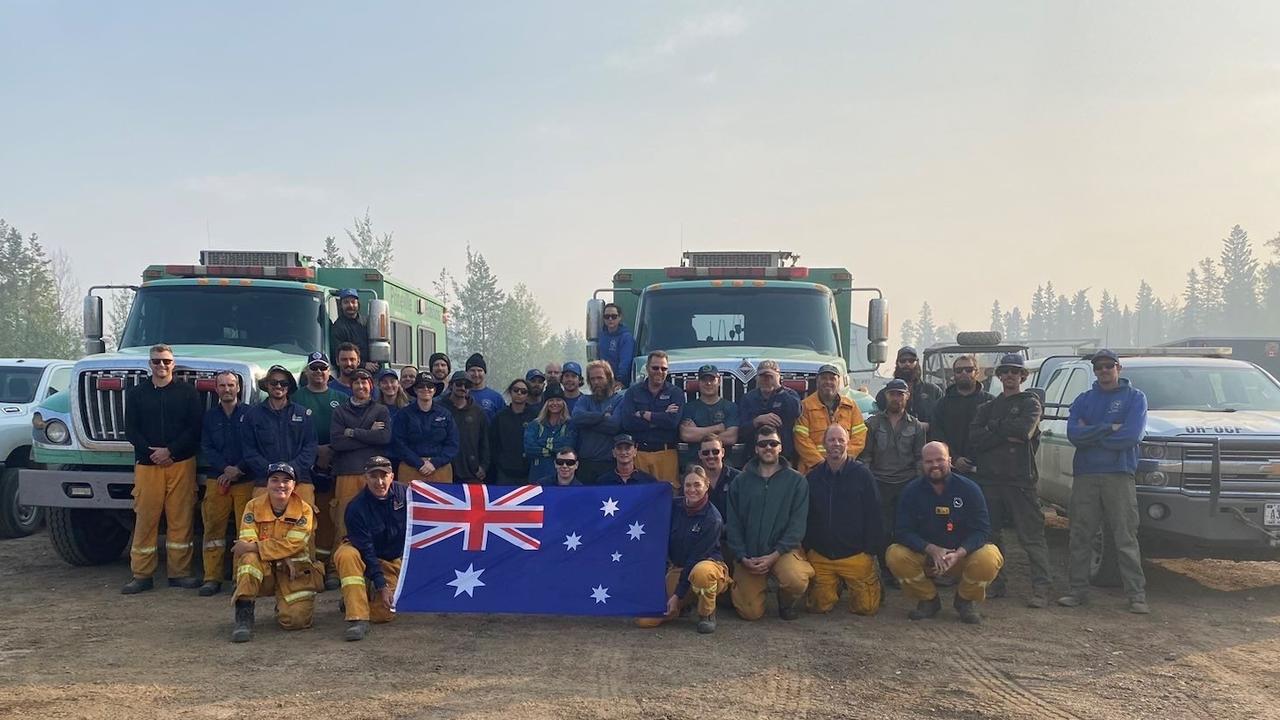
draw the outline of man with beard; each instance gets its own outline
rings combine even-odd
[[[610,365],[601,359],[588,363],[586,370],[588,384],[592,394],[582,396],[571,415],[570,422],[576,434],[575,446],[579,463],[577,470],[578,478],[586,484],[595,484],[596,480],[611,469],[615,462],[612,453],[613,439],[620,431],[620,422],[615,413],[622,396],[621,391],[615,391],[614,377]]]
[[[287,463],[293,470],[294,492],[310,506],[315,507],[315,493],[311,478],[311,469],[315,463],[317,451],[317,439],[313,426],[312,411],[291,400],[299,388],[292,374],[284,366],[274,365],[259,385],[268,394],[266,400],[248,409],[241,423],[245,462],[255,486],[254,497],[267,493],[268,468],[274,463]],[[309,540],[314,548],[314,513],[309,518]]]
[[[737,611],[744,620],[756,620],[763,616],[769,576],[773,576],[778,582],[778,603],[780,616],[785,620],[795,620],[815,570],[802,555],[801,543],[805,535],[809,502],[808,484],[804,477],[794,470],[782,455],[782,445],[778,430],[766,424],[758,429],[754,449],[755,455],[731,485],[728,493],[727,544],[735,560],[731,597]]]
[[[547,363],[544,371],[546,380],[548,385],[559,385],[561,382],[562,368],[560,363],[552,361]]]
[[[757,371],[757,387],[744,395],[739,402],[739,416],[740,420],[739,439],[749,448],[753,446],[757,436],[764,426],[773,428],[782,443],[782,456],[789,459],[795,458],[794,427],[800,415],[801,399],[795,391],[781,384],[780,366],[775,360],[765,359],[759,363]]]
[[[986,599],[986,586],[997,576],[1004,562],[999,549],[989,542],[991,529],[986,503],[977,484],[961,475],[953,473],[947,448],[941,442],[929,442],[923,450],[922,475],[909,483],[901,496],[895,526],[896,543],[887,550],[888,565],[909,598],[917,599],[917,607],[907,615],[912,620],[932,618],[941,610],[941,602],[933,577],[945,576],[960,577],[953,604],[964,624],[979,624],[982,620],[976,606]]]
[[[910,391],[910,403],[907,409],[910,414],[927,425],[932,421],[935,407],[943,395],[941,388],[934,384],[923,380],[917,352],[914,347],[904,346],[898,350],[895,366],[894,377],[906,382]],[[876,395],[876,405],[883,411],[887,406],[884,388]]]
[[[486,418],[486,423],[491,422],[505,406],[505,401],[500,393],[486,386],[487,372],[487,364],[483,356],[479,353],[473,353],[466,362],[466,374],[471,382],[470,397],[482,410]]]
[[[926,438],[927,427],[907,411],[910,394],[909,388],[903,379],[893,379],[884,388],[886,410],[867,419],[867,443],[858,459],[867,465],[877,480],[884,528],[893,528],[899,496],[908,483],[917,476],[917,467]],[[890,586],[898,586],[893,576],[886,572],[885,579]],[[882,569],[887,570],[885,558],[881,557]]]
[[[529,387],[528,404],[532,409],[535,415],[540,410],[543,399],[543,394],[547,385],[547,378],[543,371],[534,368],[527,371],[525,377],[525,381]]]
[[[368,358],[369,346],[367,327],[360,317],[360,303],[358,290],[351,288],[346,288],[339,291],[338,299],[339,315],[332,323],[330,329],[330,343],[331,355],[337,359],[340,346],[347,343],[354,345],[360,358]]]
[[[332,389],[341,393],[346,397],[350,397],[352,393],[351,386],[355,370],[361,366],[361,354],[357,346],[352,343],[342,343],[338,348],[334,358],[339,370],[338,374],[330,378],[329,385]]]
[[[975,451],[970,448],[970,426],[979,407],[993,399],[992,395],[983,390],[979,382],[980,372],[976,358],[972,355],[963,355],[953,361],[953,383],[947,388],[943,397],[934,408],[932,421],[929,425],[929,439],[946,443],[952,456],[953,467],[960,473],[970,474],[975,471]]]
[[[833,365],[825,364],[819,368],[816,391],[802,401],[800,416],[794,428],[797,457],[797,470],[805,474],[824,461],[826,430],[832,426],[840,426],[846,430],[847,437],[846,452],[856,458],[861,452],[866,442],[866,428],[861,411],[854,400],[841,392],[842,379],[840,369]]]
[[[1032,589],[1027,607],[1046,608],[1051,584],[1051,574],[1044,529],[1045,521],[1038,499],[1035,457],[1039,442],[1039,423],[1042,413],[1041,401],[1034,393],[1022,391],[1021,386],[1028,376],[1022,355],[1015,353],[1003,355],[995,372],[1002,385],[1002,394],[978,409],[969,434],[969,441],[977,460],[977,479],[988,504],[994,540],[1003,553],[1004,549],[1000,542],[1001,531],[1007,520],[1011,520],[1021,545],[1028,555]],[[1006,581],[1002,572],[991,585],[987,594],[993,597],[1002,597],[1006,590]]]
[[[561,385],[563,392],[563,397],[569,413],[572,414],[579,400],[583,395],[581,391],[582,375],[582,367],[576,362],[570,361],[564,363],[561,375]]]
[[[484,412],[470,396],[472,383],[466,372],[458,371],[452,375],[449,387],[448,406],[458,431],[460,449],[451,462],[454,482],[471,483],[485,483],[487,478],[487,469],[491,461],[489,443],[488,422]]]
[[[198,595],[206,597],[218,594],[221,590],[228,521],[234,519],[237,524],[246,504],[252,496],[253,484],[244,471],[243,453],[239,426],[246,407],[240,403],[240,384],[238,375],[229,371],[221,371],[214,378],[220,402],[205,413],[202,426],[201,455],[205,470],[205,493],[201,507],[204,530],[203,554],[204,580]]]
[[[440,352],[435,352],[430,355],[428,365],[428,374],[437,382],[442,383],[446,383],[452,372],[451,360],[447,354]],[[412,385],[405,389],[408,395],[413,396]]]

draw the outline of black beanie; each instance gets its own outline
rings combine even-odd
[[[452,372],[452,366],[451,361],[448,355],[442,352],[435,352],[430,355],[427,367],[428,372],[433,364],[438,360],[444,360],[449,369],[449,372]]]
[[[465,369],[469,369],[473,367],[478,367],[487,372],[487,366],[483,356],[479,353],[473,353],[467,360]]]

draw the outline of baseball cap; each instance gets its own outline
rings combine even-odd
[[[698,377],[701,378],[707,376],[719,376],[718,368],[713,364],[706,364],[698,368]]]
[[[909,387],[905,380],[898,378],[890,380],[883,389],[887,392],[893,392],[897,391],[902,392],[909,392]]]
[[[460,382],[464,382],[467,388],[473,387],[474,383],[470,379],[465,371],[458,370],[454,372],[449,379],[449,384],[454,384]]]
[[[366,473],[378,470],[383,470],[389,473],[392,471],[392,463],[386,456],[376,455],[369,458],[364,465],[364,470]]]
[[[354,298],[359,299],[359,294],[357,290],[353,288],[344,288],[339,291],[338,298],[340,300],[347,298]]]
[[[997,371],[1002,368],[1007,367],[1012,367],[1025,369],[1025,361],[1022,355],[1018,353],[1008,353],[1001,357],[997,366]]]
[[[423,373],[418,375],[412,387],[416,391],[429,387],[433,389],[434,395],[438,396],[442,394],[444,387],[444,383],[436,381],[432,375],[428,373]]]
[[[577,362],[569,361],[562,366],[562,373],[572,373],[580,377],[582,376],[582,368]]]
[[[268,476],[280,473],[287,475],[291,479],[296,480],[296,472],[291,464],[283,462],[273,463],[268,466]]]
[[[314,364],[323,363],[327,368],[331,364],[325,353],[318,351],[310,353],[308,356],[307,365],[309,367]]]
[[[615,435],[614,440],[614,447],[621,445],[629,445],[634,446],[635,444],[633,437],[629,434],[624,434]]]
[[[525,378],[526,382],[532,382],[535,378],[539,378],[545,380],[546,377],[542,370],[535,368],[526,371]]]
[[[769,372],[780,375],[780,367],[776,360],[765,359],[767,360],[761,360],[757,367],[757,374],[762,374],[766,372]]]
[[[901,358],[908,355],[912,357],[918,358],[918,353],[914,347],[908,345],[900,348],[897,353],[896,357]]]
[[[832,374],[838,376],[841,374],[839,369],[835,365],[831,364],[825,364],[820,367],[818,371],[818,375],[826,373]]]
[[[1096,363],[1100,360],[1111,360],[1119,363],[1119,357],[1113,350],[1103,348],[1097,351],[1091,358],[1091,363]]]
[[[389,376],[398,379],[398,375],[395,370],[388,368],[384,368],[377,373],[376,378],[379,382],[385,377]],[[366,375],[368,372],[366,369]]]

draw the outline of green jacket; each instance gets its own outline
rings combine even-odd
[[[333,410],[344,404],[350,398],[332,389],[327,389],[318,393],[311,391],[304,385],[289,399],[305,408],[312,410],[312,424],[316,432],[318,445],[328,445],[330,441],[330,433]]]
[[[780,469],[767,480],[759,474],[758,460],[752,459],[729,487],[727,504],[728,514],[726,521],[728,547],[735,558],[764,556],[774,551],[785,553],[799,548],[806,532],[809,501],[809,490],[806,478],[791,467],[786,458],[779,458]]]

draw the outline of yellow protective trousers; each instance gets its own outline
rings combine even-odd
[[[331,553],[336,542],[335,537],[335,525],[331,512],[334,495],[332,491],[315,493],[315,507],[316,527],[314,545],[314,558],[323,565],[327,572],[333,568]]]
[[[345,513],[350,503],[365,486],[364,476],[360,474],[340,475],[335,478],[334,496],[330,503],[330,512],[334,527],[331,559],[336,557],[336,554],[346,536]],[[332,566],[336,569],[336,558]]]
[[[232,521],[237,527],[245,507],[252,495],[253,485],[249,483],[230,484],[227,494],[219,493],[217,478],[207,478],[205,485],[205,493],[201,507],[201,512],[204,529],[203,542],[203,556],[204,578],[205,582],[221,582],[223,578],[223,570],[228,522]]]
[[[778,580],[781,603],[790,604],[805,593],[815,570],[797,549],[782,554],[774,564],[767,575],[752,574],[740,561],[735,564],[731,597],[738,614],[745,620],[756,620],[764,615],[768,577],[772,576]]]
[[[149,578],[154,575],[157,565],[157,539],[160,520],[164,517],[167,523],[166,540],[167,573],[170,579],[189,576],[193,552],[193,524],[196,499],[196,459],[192,457],[165,467],[135,464],[133,495],[134,500],[135,522],[130,552],[131,574],[136,578]]]
[[[417,468],[402,462],[399,466],[396,480],[406,484],[416,480],[420,480],[429,483],[452,484],[453,480],[452,466],[448,465],[438,468],[428,476],[422,475]]]
[[[960,577],[957,592],[962,599],[979,602],[985,600],[987,587],[997,576],[1005,561],[996,545],[988,543],[956,562],[945,574]],[[906,595],[914,600],[930,600],[937,596],[937,589],[932,579],[926,575],[927,556],[900,544],[892,544],[886,552],[886,561],[891,572],[900,582]]]
[[[877,613],[880,605],[882,591],[877,560],[873,555],[862,553],[835,560],[830,559],[813,550],[808,550],[807,558],[815,573],[809,592],[807,607],[810,612],[827,613],[838,603],[840,584],[844,584],[848,591],[849,611],[861,615],[873,615]]]
[[[343,542],[334,553],[334,561],[340,578],[342,595],[345,606],[345,618],[349,621],[363,620],[378,623],[390,622],[396,617],[392,609],[383,601],[381,593],[365,575],[366,565],[359,551],[349,543]],[[397,586],[401,565],[401,559],[391,560],[379,559],[379,563],[388,587],[394,592]]]
[[[294,492],[282,516],[276,517],[266,496],[253,497],[247,504],[239,525],[237,540],[256,543],[256,551],[244,553],[237,560],[235,574],[236,587],[233,600],[250,599],[274,594],[276,598],[277,623],[287,631],[311,627],[316,592],[323,587],[323,569],[311,560],[307,549],[314,531],[314,514],[310,505]]]
[[[652,475],[657,479],[671,485],[677,493],[681,491],[682,478],[680,476],[678,454],[674,448],[669,450],[647,452],[643,451],[636,451],[634,463],[635,467]]]
[[[716,599],[718,595],[727,591],[732,583],[727,566],[722,561],[707,559],[695,564],[689,575],[690,590],[681,598],[680,608],[696,603],[699,617],[711,616],[716,608]],[[668,569],[666,577],[667,597],[675,593],[683,568],[674,566]],[[637,618],[636,624],[641,627],[656,627],[666,621],[674,619],[679,616],[679,608],[676,613],[658,618]]]

